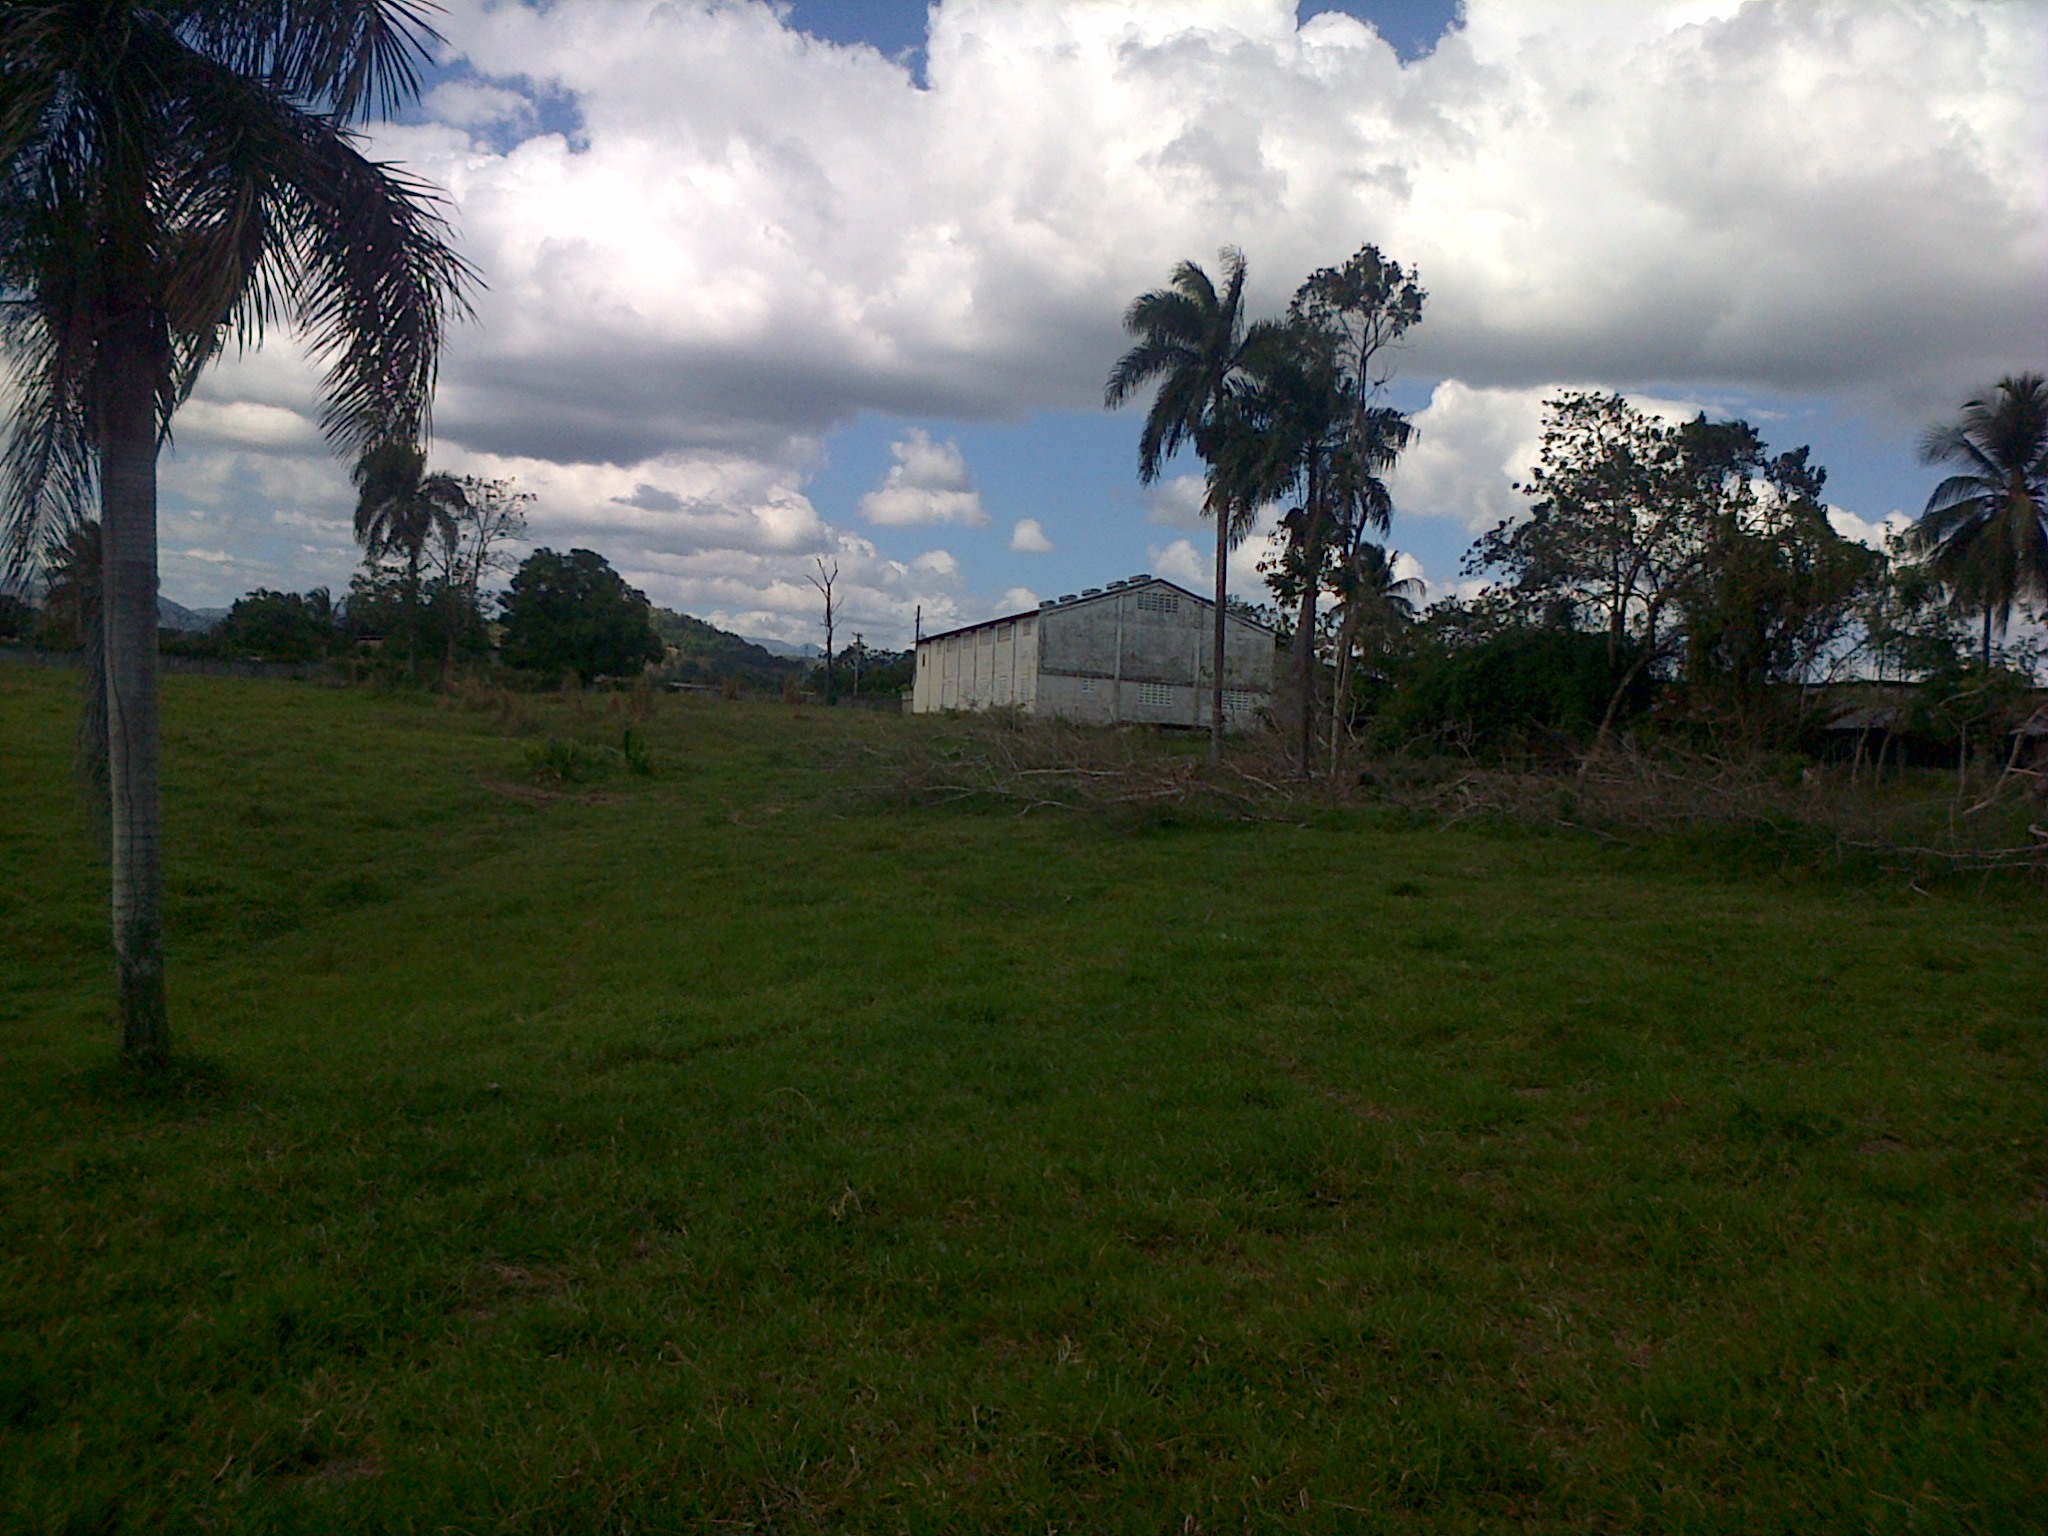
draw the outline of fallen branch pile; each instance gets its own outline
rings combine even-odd
[[[1823,861],[1866,858],[1904,873],[2023,871],[2048,877],[2048,813],[2043,813],[2043,776],[2011,766],[1993,777],[1926,773],[1877,785],[1853,782],[1847,772],[1786,755],[1717,756],[1666,749],[1644,751],[1623,745],[1584,759],[1519,769],[1445,758],[1381,759],[1338,784],[1298,779],[1277,741],[1235,740],[1221,762],[1211,762],[1201,744],[1141,730],[1106,730],[993,715],[949,721],[926,736],[872,739],[852,749],[858,759],[840,764],[863,794],[912,805],[980,804],[1024,815],[1049,811],[1208,815],[1237,820],[1300,822],[1316,809],[1342,803],[1387,805],[1445,826],[1491,819],[1563,827],[1618,841],[1637,841],[1689,827],[1716,826],[1783,838],[1789,852]]]
[[[859,774],[866,792],[913,804],[934,805],[968,802],[1007,807],[1019,815],[1055,810],[1205,813],[1239,820],[1296,821],[1311,802],[1323,798],[1320,787],[1293,782],[1259,751],[1234,751],[1215,764],[1190,740],[1167,740],[1150,731],[1089,729],[1052,721],[1015,722],[998,717],[954,722],[925,740],[862,747],[866,771]]]

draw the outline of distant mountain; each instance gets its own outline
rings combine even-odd
[[[678,682],[721,683],[731,677],[749,688],[778,691],[787,678],[807,670],[803,658],[723,630],[704,620],[656,607],[651,616],[664,642],[678,653],[666,670]]]
[[[226,617],[228,610],[223,608],[190,609],[159,595],[159,628],[183,632],[196,633],[210,630]]]
[[[755,637],[740,637],[775,656],[792,658],[811,659],[823,658],[823,649],[813,642],[797,646],[771,639]]]

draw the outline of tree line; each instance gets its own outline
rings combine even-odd
[[[1462,565],[1479,590],[1423,609],[1420,583],[1402,578],[1386,540],[1395,511],[1387,478],[1414,437],[1414,422],[1383,399],[1392,361],[1427,305],[1417,274],[1368,244],[1342,265],[1310,274],[1279,317],[1247,320],[1243,254],[1224,249],[1216,277],[1191,260],[1129,305],[1123,322],[1133,341],[1109,373],[1104,400],[1112,409],[1153,388],[1138,442],[1138,479],[1151,484],[1182,447],[1203,462],[1203,512],[1216,526],[1216,655],[1222,655],[1228,554],[1275,508],[1279,542],[1261,566],[1268,601],[1253,606],[1284,636],[1290,663],[1280,712],[1298,772],[1344,773],[1347,745],[1363,734],[1383,745],[1472,744],[1542,729],[1599,749],[1622,722],[1656,708],[1695,731],[1754,744],[1798,738],[1813,685],[1847,677],[1915,679],[1948,696],[2017,698],[2036,660],[2028,641],[1996,650],[2016,611],[2048,604],[2048,387],[2038,373],[2007,376],[1924,437],[1922,460],[1951,467],[1918,521],[1878,551],[1838,533],[1821,498],[1827,475],[1806,446],[1774,453],[1746,420],[1666,420],[1611,392],[1568,390],[1547,401],[1538,460],[1518,489],[1528,508],[1477,538]],[[1211,751],[1221,751],[1223,675],[1216,669]],[[1974,653],[1960,630],[1966,620],[1978,627]]]

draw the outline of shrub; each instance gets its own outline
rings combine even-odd
[[[1383,719],[1383,730],[1402,742],[1423,738],[1489,748],[1524,743],[1535,728],[1583,740],[1597,728],[1614,693],[1636,658],[1632,646],[1610,660],[1605,636],[1567,629],[1513,630],[1424,664],[1400,692]],[[1631,682],[1616,717],[1625,718],[1647,706],[1656,684],[1644,669]]]

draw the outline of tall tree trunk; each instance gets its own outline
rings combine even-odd
[[[1215,576],[1215,597],[1211,742],[1210,747],[1212,761],[1220,760],[1223,751],[1225,690],[1227,567],[1230,508],[1222,505],[1216,511],[1217,541]]]
[[[111,915],[124,1057],[142,1067],[160,1066],[170,1050],[163,951],[159,717],[155,383],[162,370],[163,344],[158,317],[145,305],[133,304],[110,323],[100,347],[100,438],[102,569],[111,837]]]
[[[1345,747],[1348,741],[1351,708],[1350,689],[1353,672],[1353,649],[1356,643],[1359,596],[1355,591],[1346,605],[1340,628],[1333,683],[1330,755],[1330,780],[1333,787],[1341,781],[1345,767]]]
[[[1982,635],[1982,663],[1987,672],[1990,668],[1992,657],[1992,610],[1988,602],[1983,616]]]
[[[421,559],[421,548],[419,542],[415,541],[409,545],[405,604],[408,617],[408,682],[417,683],[417,655],[420,624],[420,590],[419,571]]]
[[[1295,637],[1295,656],[1299,694],[1298,741],[1298,765],[1300,777],[1305,780],[1313,777],[1314,735],[1316,704],[1315,669],[1316,665],[1315,625],[1323,539],[1319,527],[1312,523],[1304,541],[1304,566]]]

